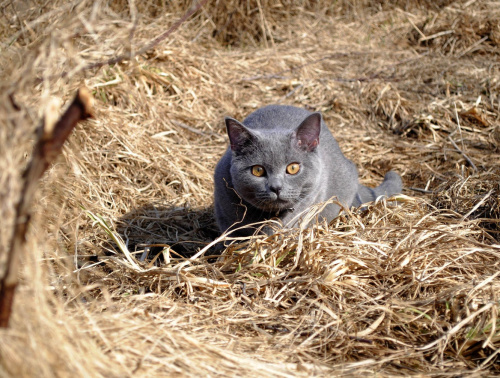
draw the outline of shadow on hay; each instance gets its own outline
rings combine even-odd
[[[156,256],[159,263],[163,260],[162,253],[165,247],[170,247],[171,257],[189,257],[219,236],[219,232],[213,214],[213,206],[196,208],[174,206],[170,207],[153,204],[149,204],[126,213],[117,220],[117,231],[126,243],[130,252],[135,253],[138,259],[153,260]],[[144,253],[145,249],[149,249],[149,252]]]

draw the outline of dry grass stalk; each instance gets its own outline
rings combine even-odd
[[[185,14],[193,2],[84,2],[57,2],[6,5],[1,26],[3,93],[14,93],[20,109],[14,112],[7,98],[0,105],[6,127],[0,127],[0,219],[0,272],[5,268],[4,252],[12,230],[20,169],[31,146],[33,121],[51,96],[70,92],[84,81],[95,97],[97,118],[78,126],[57,162],[43,180],[27,248],[33,252],[25,260],[9,329],[0,330],[0,375],[163,376],[168,374],[266,376],[358,374],[401,375],[493,375],[499,372],[499,219],[500,209],[499,131],[500,51],[496,35],[500,9],[489,1],[398,2],[254,1],[212,1],[152,51],[115,64],[83,72],[82,68],[141,48]],[[406,189],[396,202],[384,201],[344,214],[330,224],[318,224],[310,229],[278,230],[274,236],[235,240],[228,235],[223,250],[208,245],[218,238],[212,214],[212,170],[227,144],[222,118],[225,114],[241,119],[257,107],[270,103],[294,104],[322,112],[345,153],[358,164],[363,184],[376,185],[390,167],[402,173]]]

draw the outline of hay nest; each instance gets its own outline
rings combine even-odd
[[[0,376],[111,376],[216,375],[267,376],[357,374],[494,374],[500,372],[499,274],[500,154],[500,76],[498,34],[499,7],[492,1],[396,2],[329,2],[263,0],[209,2],[163,42],[142,53],[136,53],[185,14],[191,3],[78,1],[8,2],[2,6],[1,41],[0,214],[0,275],[5,269],[5,255],[10,241],[23,168],[29,160],[37,123],[54,97],[65,103],[83,82],[95,97],[96,118],[77,126],[58,161],[45,176],[39,191],[10,328],[0,330]],[[402,173],[406,191],[394,201],[382,201],[343,213],[330,224],[317,223],[314,227],[278,230],[274,236],[235,240],[227,236],[221,249],[212,211],[212,172],[227,143],[222,119],[225,114],[241,119],[256,108],[271,103],[291,104],[321,111],[345,154],[357,164],[363,184],[376,185],[389,168]],[[110,64],[105,62],[121,55],[129,58]]]

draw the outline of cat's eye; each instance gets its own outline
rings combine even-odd
[[[290,163],[286,168],[287,173],[293,175],[297,174],[298,173],[300,169],[300,165],[297,163]]]
[[[265,174],[265,170],[262,166],[258,165],[254,165],[251,170],[252,174],[258,177],[260,177],[264,175]]]

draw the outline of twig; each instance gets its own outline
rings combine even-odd
[[[421,38],[420,38],[418,42],[420,43],[428,40],[433,39],[446,35],[455,33],[455,31],[453,30],[449,30],[445,31],[439,32],[429,36],[424,36]]]
[[[19,201],[16,207],[16,213],[13,234],[7,257],[6,268],[4,275],[0,281],[0,327],[4,328],[8,326],[18,279],[19,263],[25,247],[27,230],[31,219],[31,205],[38,181],[51,164],[61,152],[64,143],[77,123],[92,116],[92,98],[87,88],[81,88],[68,108],[56,123],[57,116],[56,110],[49,108],[39,129],[38,140],[34,148],[32,158],[23,175],[23,186]]]
[[[207,133],[203,131],[189,126],[181,122],[180,122],[173,120],[172,123],[177,126],[187,130],[193,133],[204,136],[211,135],[218,135],[220,134],[212,133]]]
[[[474,172],[476,172],[478,171],[476,166],[475,165],[467,155],[466,153],[461,150],[460,149],[451,137],[449,136],[448,138],[454,147],[456,151],[460,153],[467,161],[472,168],[473,168]]]
[[[466,214],[461,218],[461,222],[462,222],[466,219],[478,209],[491,195],[494,191],[493,189],[488,192],[488,193],[484,195],[480,201]]]
[[[485,36],[478,41],[473,44],[468,48],[456,57],[458,58],[456,59],[463,57],[489,38],[489,36]]]
[[[434,191],[432,191],[424,189],[414,187],[410,187],[407,189],[414,191],[424,193],[434,193]]]
[[[150,50],[156,46],[164,40],[171,34],[181,26],[184,22],[206,4],[208,0],[202,0],[192,7],[176,22],[166,31],[162,33],[158,36],[152,40],[140,49],[135,52],[132,51],[132,48],[129,52],[116,56],[104,61],[91,63],[78,70],[85,71],[91,69],[99,68],[103,66],[116,64],[121,62],[125,60],[129,60],[138,55],[140,55]],[[62,73],[61,77],[65,77],[70,73],[66,71]]]
[[[407,17],[407,19],[412,26],[417,32],[421,37],[422,38],[426,38],[425,34],[421,31],[419,27],[410,19],[412,18]]]

